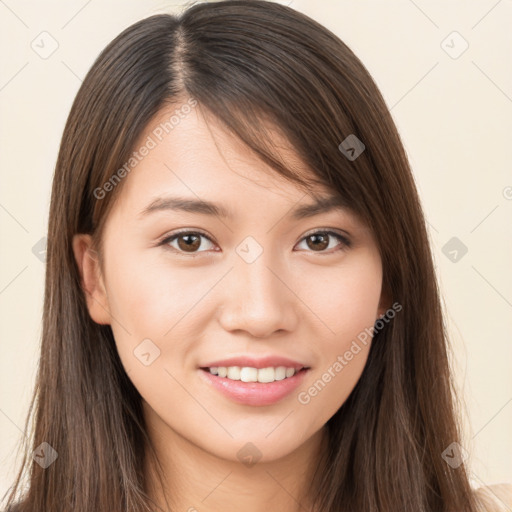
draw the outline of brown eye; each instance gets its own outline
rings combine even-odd
[[[324,250],[329,244],[329,235],[323,234],[314,234],[310,235],[306,238],[308,247],[314,250]]]
[[[159,245],[168,245],[171,249],[180,254],[186,254],[190,256],[197,256],[203,252],[208,252],[208,249],[204,249],[203,244],[203,239],[209,243],[214,245],[210,238],[206,235],[200,232],[186,231],[182,231],[168,237],[162,241]],[[308,252],[313,252],[330,254],[337,251],[347,249],[351,247],[351,243],[349,239],[339,233],[332,231],[318,231],[308,235],[301,240],[301,242],[306,241]],[[336,239],[338,242],[337,246],[330,243]],[[329,251],[325,250],[330,248],[335,250]],[[173,245],[176,241],[178,245]],[[199,250],[202,246],[204,250]]]
[[[197,250],[201,245],[201,241],[200,236],[193,234],[186,234],[184,235],[180,235],[177,239],[179,248],[187,252],[193,252]]]
[[[332,252],[349,248],[351,244],[350,240],[344,236],[334,231],[319,231],[310,234],[303,238],[301,242],[305,241],[308,249],[312,252],[325,253],[329,254]],[[338,245],[331,245],[331,240],[338,240]],[[329,248],[334,248],[334,251],[325,251]]]
[[[161,245],[169,245],[173,249],[181,253],[187,253],[193,256],[202,252],[206,252],[203,250],[197,250],[201,247],[204,246],[203,239],[213,245],[210,239],[204,234],[197,232],[186,231],[184,232],[177,233],[167,238],[161,242]],[[176,241],[177,245],[171,245]]]

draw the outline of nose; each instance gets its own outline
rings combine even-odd
[[[234,268],[226,277],[220,310],[219,322],[226,331],[234,332],[239,330],[244,331],[257,338],[266,338],[279,331],[291,331],[295,329],[299,316],[300,301],[297,295],[298,290],[295,291],[290,272],[284,273],[277,264],[271,262],[264,251],[256,261],[248,263],[242,259],[235,260]]]

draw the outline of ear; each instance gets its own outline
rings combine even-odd
[[[389,292],[386,290],[382,290],[381,295],[381,296],[378,308],[378,317],[380,317],[384,315],[387,310],[391,307],[391,298]]]
[[[85,234],[78,234],[73,236],[73,250],[76,262],[79,270],[81,286],[84,292],[89,313],[94,322],[101,324],[111,324],[108,298],[101,273],[101,266],[96,252],[92,247],[92,239],[91,235]]]

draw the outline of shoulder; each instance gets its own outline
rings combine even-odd
[[[478,488],[474,492],[479,507],[478,512],[508,512],[512,510],[512,484],[501,483],[503,484],[495,484]]]

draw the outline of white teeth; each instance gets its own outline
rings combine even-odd
[[[285,372],[286,377],[290,377],[294,375],[295,371],[293,368],[286,368],[286,374]]]
[[[222,377],[226,377],[232,380],[240,380],[244,382],[253,382],[268,383],[285,379],[293,376],[297,371],[293,368],[288,368],[283,366],[275,367],[269,367],[258,369],[251,367],[242,367],[235,366],[231,367],[213,367],[209,368],[210,373]]]
[[[240,373],[240,380],[244,382],[257,382],[258,380],[258,371],[256,368],[248,367],[242,367]]]
[[[287,377],[286,372],[286,367],[282,366],[275,368],[275,380],[282,380]]]
[[[275,369],[272,367],[266,367],[268,368],[263,368],[258,370],[258,382],[264,383],[273,382],[275,379]]]
[[[234,367],[228,367],[227,370],[227,377],[232,380],[240,380],[240,367],[236,366],[232,366]]]

